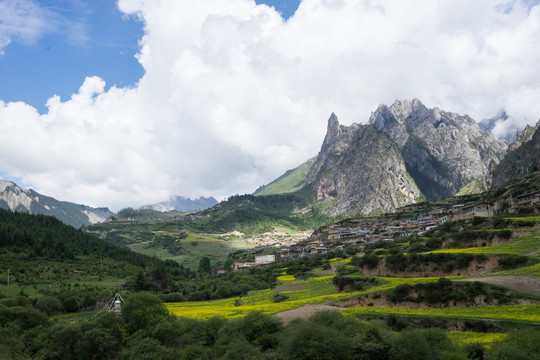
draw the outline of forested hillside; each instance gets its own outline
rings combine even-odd
[[[45,259],[59,261],[74,260],[78,257],[91,255],[125,262],[137,266],[147,266],[157,261],[153,258],[138,254],[126,248],[113,245],[96,237],[75,229],[50,216],[22,214],[0,209],[0,247],[5,255],[9,252],[22,255],[28,260]]]

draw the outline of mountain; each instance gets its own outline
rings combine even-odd
[[[416,184],[407,172],[406,167],[397,145],[385,133],[378,131],[373,125],[362,125],[354,124],[349,127],[340,125],[336,115],[332,114],[328,122],[328,130],[320,151],[306,178],[305,184],[315,190],[317,200],[329,203],[328,215],[384,212],[391,211],[399,207],[419,201],[425,200]]]
[[[390,212],[401,206],[427,200],[434,200],[460,193],[466,194],[485,190],[490,180],[490,169],[495,167],[503,158],[507,148],[506,143],[497,139],[491,134],[481,129],[475,121],[468,116],[444,111],[438,108],[429,109],[417,99],[397,101],[390,106],[380,105],[371,115],[367,125],[353,124],[349,126],[340,125],[336,115],[332,114],[328,122],[328,129],[320,151],[316,158],[303,164],[299,168],[290,170],[279,178],[257,190],[256,195],[293,192],[303,187],[311,189],[316,195],[316,201],[326,203],[326,214],[331,215],[344,214],[348,215]]]
[[[6,181],[0,179],[0,208],[2,209],[25,213],[50,215],[55,217],[65,223],[77,228],[97,223],[103,221],[113,214],[108,208],[94,208],[69,202],[61,201],[55,199],[38,193],[33,190],[21,188],[12,182]]]
[[[492,176],[492,186],[494,187],[502,184],[512,179],[520,177],[540,170],[540,119],[535,127],[527,126],[521,133],[517,135],[516,140],[509,146],[507,156],[493,169]]]
[[[417,98],[410,101],[396,101],[392,106],[380,105],[370,118],[369,123],[374,125],[377,129],[388,134],[400,149],[408,171],[428,200],[434,200],[455,194],[468,184],[475,181],[489,182],[489,167],[499,163],[505,154],[507,146],[504,142],[497,139],[490,133],[483,131],[473,119],[466,115],[460,115],[442,110],[438,108],[428,109]]]
[[[167,201],[152,205],[147,205],[140,208],[143,209],[149,209],[164,212],[175,210],[182,212],[186,212],[200,210],[204,210],[212,207],[218,204],[218,201],[214,197],[204,198],[206,197],[201,197],[198,199],[193,200],[189,198],[181,196],[174,195]]]

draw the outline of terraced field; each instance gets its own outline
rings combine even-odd
[[[336,292],[333,282],[334,274],[329,275],[320,269],[315,269],[310,277],[304,280],[283,273],[277,278],[278,282],[277,288],[250,292],[247,296],[214,301],[198,302],[170,303],[166,304],[169,311],[178,316],[199,319],[206,319],[216,316],[231,318],[242,317],[253,311],[260,311],[267,314],[276,314],[314,304],[335,305],[338,301],[391,290],[400,285],[407,284],[411,285],[437,282],[439,277],[409,278],[387,277],[376,277],[378,284],[366,290],[356,291]],[[462,307],[397,307],[353,306],[345,309],[343,313],[350,316],[390,314],[411,317],[427,317],[461,319],[483,319],[540,324],[540,306],[532,299],[533,304]],[[531,228],[529,234],[499,245],[464,249],[443,249],[435,252],[502,255],[500,254],[523,255],[528,256],[530,260],[527,265],[516,269],[496,272],[485,276],[481,281],[490,282],[488,277],[497,275],[497,279],[518,276],[523,278],[540,276],[540,230]],[[350,260],[332,260],[333,268],[338,264],[348,266]],[[274,302],[274,296],[278,293],[287,298],[281,302]],[[453,280],[469,280],[465,277],[446,277]],[[362,278],[360,272],[348,276]],[[489,342],[495,340],[490,338],[481,341]],[[538,260],[538,264],[529,264]],[[532,289],[536,287],[534,282]]]
[[[434,251],[432,253],[462,253],[475,254],[498,255],[504,254],[534,256],[539,256],[540,244],[539,246],[540,238],[540,230],[531,230],[529,234],[520,237],[508,242],[497,245],[462,249],[445,249]]]

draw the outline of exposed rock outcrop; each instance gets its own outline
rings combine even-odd
[[[349,127],[339,125],[336,117],[333,113],[328,122],[328,131],[320,152],[306,179],[306,184],[316,190],[317,201],[329,202],[327,213],[331,215],[340,214],[367,214],[379,211],[389,212],[397,208],[423,199],[421,193],[413,180],[408,174],[398,148],[387,135],[379,131],[372,125],[362,125],[354,124]]]
[[[492,187],[498,186],[508,181],[540,170],[540,119],[534,127],[527,126],[517,137],[516,141],[509,146],[509,150],[506,156],[497,166],[493,168],[492,175]]]
[[[12,182],[6,181],[0,179],[0,208],[25,213],[50,215],[55,217],[67,224],[78,228],[103,221],[113,214],[108,208],[94,208],[69,202],[61,201],[55,199],[38,193],[33,190],[21,188]]]
[[[477,123],[467,115],[460,115],[444,111],[438,108],[428,109],[417,99],[397,101],[391,106],[382,105],[371,115],[369,123],[374,125],[377,129],[388,134],[393,141],[397,144],[400,150],[408,171],[428,200],[434,200],[439,198],[456,194],[460,189],[475,180],[480,180],[485,183],[489,183],[489,166],[493,163],[499,163],[504,156],[506,149],[506,144],[502,141],[497,140],[493,135],[480,129]]]
[[[506,153],[507,144],[495,138],[492,134],[482,130],[475,121],[468,116],[447,112],[437,108],[429,109],[417,99],[396,101],[391,106],[381,105],[372,113],[367,125],[353,124],[349,126],[340,125],[337,117],[333,112],[328,121],[327,132],[319,153],[305,176],[304,186],[311,187],[326,213],[331,215],[342,214],[352,215],[394,211],[398,207],[424,200],[434,200],[455,194],[463,189],[462,194],[485,190],[490,181],[490,171],[499,163]],[[302,172],[298,168],[290,171],[269,185],[285,193],[298,190]],[[265,187],[258,192],[263,194]],[[307,163],[300,166],[307,167]]]

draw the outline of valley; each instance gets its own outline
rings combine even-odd
[[[416,99],[379,107],[367,125],[341,126],[333,113],[320,154],[251,194],[234,195],[212,207],[213,197],[194,201],[177,196],[159,204],[121,210],[96,224],[78,222],[76,230],[63,215],[41,213],[60,204],[9,182],[2,182],[9,209],[0,211],[0,353],[11,359],[161,358],[166,359],[278,359],[282,358],[339,359],[508,359],[509,347],[519,360],[539,353],[540,314],[540,172],[519,173],[504,160],[505,145],[481,132],[473,119],[437,109],[428,109]],[[538,144],[537,130],[528,130],[508,152],[512,162],[533,169],[535,160],[526,158]],[[467,154],[461,164],[452,153],[457,149]],[[81,207],[70,203],[62,211],[73,208],[79,217]],[[494,173],[502,181],[496,186],[490,186]],[[174,208],[181,203],[185,211]]]

